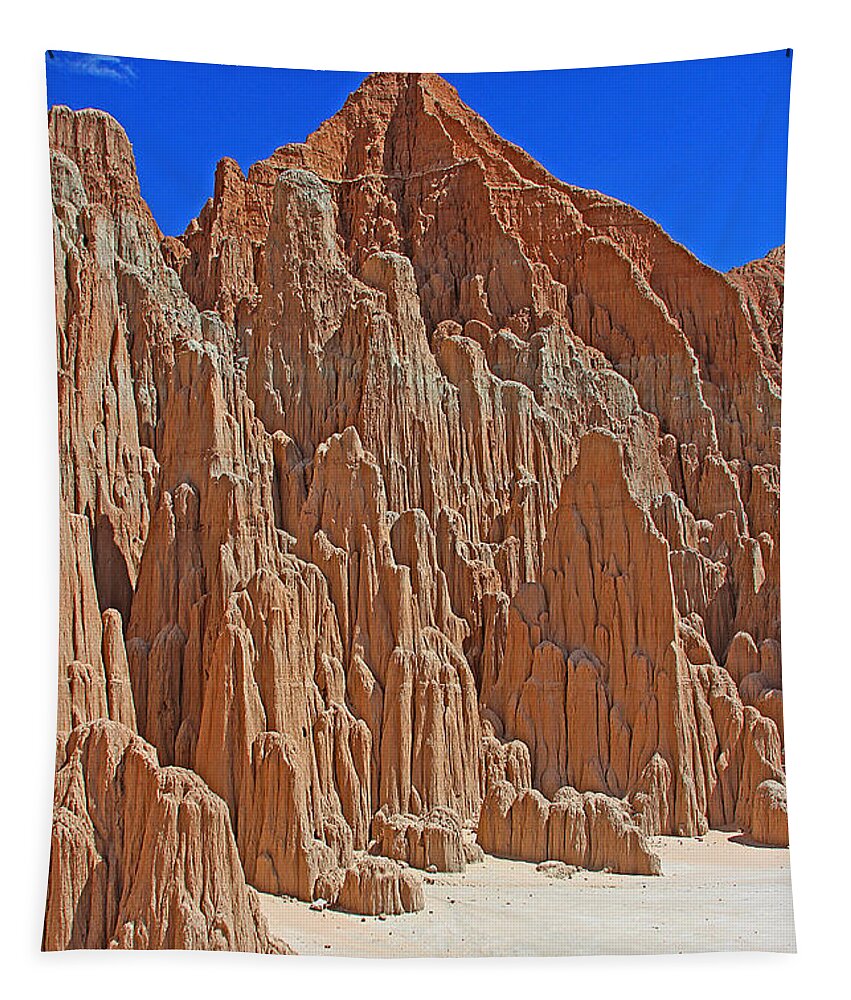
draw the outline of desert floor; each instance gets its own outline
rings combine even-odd
[[[789,850],[750,846],[734,834],[712,831],[702,839],[652,838],[664,865],[662,877],[627,876],[581,871],[569,878],[551,878],[530,863],[487,857],[483,864],[468,865],[465,873],[426,876],[424,911],[386,918],[357,916],[333,911],[314,912],[302,901],[262,894],[262,907],[271,929],[300,954],[360,957],[469,957],[622,954],[721,951],[791,951],[795,950]]]

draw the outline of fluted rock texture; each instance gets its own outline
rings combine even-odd
[[[400,912],[421,907],[421,888],[389,859],[453,870],[471,854],[460,833],[479,823],[478,841],[491,852],[644,874],[659,870],[646,836],[735,825],[762,842],[786,842],[779,597],[779,461],[783,248],[726,276],[708,268],[628,205],[556,180],[521,150],[500,138],[436,75],[373,74],[306,142],[282,148],[244,174],[231,159],[218,164],[211,198],[181,238],[163,237],[141,197],[130,144],[120,125],[103,112],[51,109],[61,464],[61,596],[58,730],[70,748],[119,731],[148,778],[204,799],[237,909],[214,919],[178,880],[161,891],[187,895],[165,924],[115,895],[120,864],[157,815],[127,809],[104,828],[80,805],[57,814],[45,947],[93,945],[268,947],[247,883],[263,891],[326,899],[359,912]],[[101,781],[92,753],[66,752],[56,788]],[[162,820],[163,843],[190,836]],[[82,897],[85,921],[68,916]]]
[[[422,879],[419,874],[402,866],[398,861],[383,857],[364,856],[359,858],[348,868],[322,880],[320,886],[322,897],[338,909],[352,913],[372,915],[395,915],[408,912],[416,912],[424,908],[424,900]]]
[[[629,806],[621,800],[593,792],[580,793],[573,787],[563,787],[551,802],[535,789],[516,790],[510,782],[498,782],[490,786],[482,807],[477,840],[487,853],[536,862],[552,860],[595,870],[604,869],[627,874],[659,875],[662,864],[636,823]]]
[[[403,861],[416,868],[452,872],[461,872],[465,870],[467,858],[462,826],[456,814],[448,809],[438,807],[421,817],[399,814],[387,816],[382,812],[377,813],[373,822],[374,842],[371,849],[374,854]]]
[[[269,935],[255,891],[245,883],[225,803],[211,792],[196,774],[179,768],[160,768],[154,748],[120,724],[102,719],[73,729],[64,751],[64,759],[57,771],[51,860],[44,937],[45,948],[184,948],[282,953],[286,947]]]

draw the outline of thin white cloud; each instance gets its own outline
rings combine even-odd
[[[131,65],[119,57],[113,56],[90,54],[63,53],[57,55],[66,68],[75,73],[125,82],[129,82],[135,79],[137,75]]]

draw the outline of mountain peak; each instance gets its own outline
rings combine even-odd
[[[302,143],[282,147],[267,161],[271,164],[300,162],[307,167],[315,163],[323,177],[333,180],[350,180],[369,174],[402,177],[448,168],[468,160],[479,160],[489,184],[559,183],[522,150],[498,135],[479,114],[462,101],[455,87],[438,74],[380,72],[369,75],[349,97],[339,111],[323,123]]]

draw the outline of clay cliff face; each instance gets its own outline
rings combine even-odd
[[[255,891],[245,883],[225,804],[192,772],[159,766],[155,750],[127,728],[105,719],[75,728],[61,754],[57,772],[48,902],[44,934],[44,948],[183,948],[275,952],[288,950],[268,934]]]
[[[487,852],[647,874],[660,870],[647,836],[735,825],[760,842],[786,842],[779,600],[779,438],[783,248],[727,276],[711,270],[628,205],[558,181],[469,110],[445,81],[430,75],[375,74],[304,143],[282,148],[244,174],[230,159],[218,164],[212,197],[181,238],[162,237],[139,192],[130,145],[120,125],[102,112],[51,109],[62,500],[57,806],[44,946],[222,947],[276,950],[259,917],[251,887],[370,913],[420,909],[423,891],[407,864],[456,870],[477,856],[469,830]],[[199,855],[189,870],[134,851],[154,824],[166,853],[179,841]],[[197,896],[198,865],[227,907]],[[145,908],[152,895],[170,901],[154,915]]]

